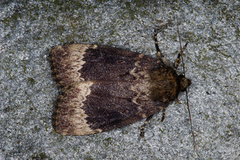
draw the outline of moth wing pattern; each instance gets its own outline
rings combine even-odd
[[[81,59],[83,59],[84,51],[88,48],[93,46],[89,45],[84,45],[72,44],[71,47],[69,45],[59,46],[52,48],[49,52],[49,59],[54,80],[56,81],[58,86],[64,87],[68,86],[75,82],[83,81],[85,80],[81,77],[81,73],[79,71],[82,67],[85,62]]]
[[[158,101],[153,101],[150,94],[150,79],[151,79],[149,71],[156,69],[164,65],[164,64],[157,60],[142,54],[121,49],[111,48],[112,47],[83,44],[72,44],[70,45],[58,46],[51,49],[49,53],[52,72],[57,84],[63,88],[62,94],[58,96],[57,102],[52,117],[52,123],[55,131],[63,135],[84,135],[102,132],[128,124],[132,123],[141,119],[149,116],[166,107],[169,103]]]

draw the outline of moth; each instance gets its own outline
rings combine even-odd
[[[86,44],[73,44],[54,47],[49,52],[49,58],[52,74],[58,86],[62,87],[62,93],[58,96],[52,117],[52,124],[55,131],[62,135],[78,136],[98,133],[120,127],[142,119],[147,117],[147,120],[142,127],[140,135],[142,138],[144,134],[144,128],[148,120],[157,112],[162,110],[162,121],[164,120],[165,110],[168,105],[171,101],[177,100],[179,93],[185,91],[188,86],[191,85],[191,80],[182,75],[177,75],[176,70],[179,64],[179,59],[184,50],[187,47],[188,41],[179,53],[173,67],[172,68],[162,54],[158,46],[156,28],[154,28],[154,36],[157,53],[157,59],[135,52],[106,46]]]

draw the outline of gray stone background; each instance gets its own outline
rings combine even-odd
[[[44,159],[174,159],[240,159],[240,123],[239,119],[240,71],[240,35],[240,2],[235,0],[217,1],[204,0],[174,1],[155,0],[151,1],[136,0],[116,1],[103,1],[90,0],[82,2],[76,1],[30,0],[25,2],[15,1],[0,1],[0,8],[0,145],[0,159],[29,159],[33,158]],[[58,135],[54,132],[51,125],[51,114],[59,91],[51,76],[50,68],[48,60],[48,52],[51,47],[67,43],[77,43],[82,42],[106,45],[128,49],[156,57],[153,35],[153,27],[158,24],[159,19],[165,21],[172,20],[173,24],[158,35],[159,39],[159,44],[165,56],[170,62],[174,62],[179,46],[177,34],[177,16],[179,20],[179,27],[183,45],[187,40],[190,42],[184,55],[184,59],[186,71],[186,76],[192,80],[192,84],[189,88],[189,99],[194,131],[196,138],[198,153],[194,151],[185,94],[180,94],[179,99],[182,104],[172,103],[167,108],[165,121],[161,124],[161,112],[155,115],[146,128],[145,138],[138,140],[140,128],[144,120],[111,131],[93,135],[74,137]],[[180,66],[177,73],[183,73]]]

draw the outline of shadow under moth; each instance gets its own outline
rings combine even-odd
[[[93,134],[109,130],[123,126],[145,118],[148,120],[158,111],[162,110],[162,122],[164,118],[166,108],[170,102],[176,100],[180,91],[185,91],[188,86],[191,85],[191,81],[183,76],[176,73],[179,62],[180,55],[182,54],[188,43],[182,48],[172,68],[162,54],[158,46],[156,28],[154,30],[155,45],[157,52],[157,59],[135,52],[132,52],[127,50],[98,45],[82,44],[74,44],[59,46],[52,48],[49,53],[49,59],[53,76],[58,86],[62,87],[62,93],[58,96],[52,117],[52,124],[55,131],[62,135],[74,135],[78,136],[83,135]],[[147,122],[147,120],[141,128],[140,138],[144,136],[144,128]]]

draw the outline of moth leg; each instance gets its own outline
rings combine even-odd
[[[161,122],[163,122],[165,117],[165,113],[166,107],[163,107],[162,114],[162,118]]]
[[[176,98],[177,103],[180,104],[182,103],[180,103],[178,98]]]
[[[139,138],[143,138],[144,136],[144,129],[149,120],[154,116],[152,115],[148,117],[147,118],[144,123],[141,127],[141,129]]]
[[[166,59],[162,54],[159,48],[158,44],[157,35],[157,30],[155,26],[154,28],[154,35],[155,45],[157,52],[157,59],[161,61],[166,65],[169,66],[169,64]]]
[[[181,55],[186,48],[188,43],[190,42],[187,41],[186,43],[179,53],[177,58],[174,64],[174,70],[176,70],[179,64],[180,58]]]

